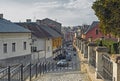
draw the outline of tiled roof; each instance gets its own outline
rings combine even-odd
[[[99,24],[99,21],[93,21],[93,23],[91,25],[84,34],[87,34],[88,32]]]
[[[15,32],[16,34],[16,32],[18,33],[21,32],[19,33],[24,32],[31,32],[29,30],[22,27],[11,22],[5,19],[0,18],[0,32],[3,33],[11,33]]]
[[[58,32],[54,30],[50,27],[40,24],[39,26],[47,32],[53,37],[61,37],[61,36]]]
[[[33,22],[29,23],[25,22],[26,23],[15,23],[17,24],[24,27],[25,28],[29,29],[31,31],[32,35],[33,35],[39,38],[47,38],[45,37],[51,38],[52,36],[47,32],[41,28],[39,27],[40,26],[35,23],[31,23]]]

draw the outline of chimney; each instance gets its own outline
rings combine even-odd
[[[3,17],[3,14],[0,14],[0,19],[4,18]]]
[[[26,22],[29,23],[31,22],[31,19],[26,19]]]
[[[39,26],[41,24],[41,20],[37,19],[36,22]]]

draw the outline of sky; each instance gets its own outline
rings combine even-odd
[[[4,14],[4,18],[8,20],[11,20],[13,22],[25,22],[27,18],[28,19],[32,19],[30,20],[35,21],[36,19],[40,19],[41,20],[45,18],[49,18],[58,22],[62,23],[63,26],[75,26],[85,24],[90,24],[94,21],[98,20],[92,8],[91,7],[93,3],[96,0],[0,0],[0,13],[2,13]]]

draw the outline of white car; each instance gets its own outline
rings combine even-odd
[[[70,64],[65,60],[61,60],[57,62],[57,66],[64,67],[68,66]]]

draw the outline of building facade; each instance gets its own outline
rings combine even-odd
[[[7,19],[0,18],[0,52],[1,50],[0,55],[0,66],[3,67],[11,65],[12,66],[22,63],[22,64],[26,64],[31,61],[31,45],[30,47],[31,39],[31,32],[28,30],[24,28],[22,28],[22,27],[12,23],[12,22],[5,20]]]

